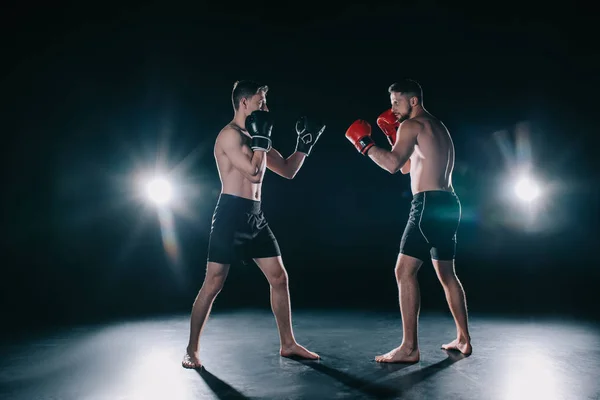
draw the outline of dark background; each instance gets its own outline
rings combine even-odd
[[[268,103],[275,117],[274,146],[286,156],[293,152],[296,140],[293,124],[303,114],[323,118],[328,127],[297,177],[288,181],[268,171],[263,188],[263,207],[282,249],[289,274],[293,308],[330,308],[398,310],[393,268],[410,203],[409,176],[389,174],[356,152],[343,133],[357,117],[371,121],[378,144],[387,145],[374,121],[389,106],[388,85],[407,76],[423,84],[425,107],[445,123],[454,137],[457,156],[454,183],[463,205],[457,265],[471,312],[508,314],[598,317],[598,164],[596,160],[596,115],[599,59],[593,37],[593,13],[573,6],[557,9],[508,4],[447,9],[432,2],[319,8],[290,3],[271,8],[263,4],[180,6],[172,3],[137,5],[8,5],[2,14],[1,117],[2,145],[2,253],[0,284],[4,325],[18,330],[50,324],[92,322],[100,319],[189,311],[204,274],[210,221],[220,186],[211,150],[217,133],[233,116],[230,97],[234,81],[253,78],[269,85]],[[182,202],[187,211],[173,213],[178,257],[173,259],[166,253],[157,211],[135,195],[132,176],[152,168],[168,170],[186,189]],[[235,264],[214,308],[269,307],[268,284],[256,266]],[[522,164],[530,163],[546,192],[533,211],[517,203],[509,185]],[[444,295],[429,262],[420,271],[423,310],[447,310]]]

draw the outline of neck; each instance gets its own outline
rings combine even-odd
[[[244,115],[240,112],[235,112],[234,118],[233,118],[232,122],[239,126],[241,128],[245,130],[246,130],[245,123],[245,119]]]
[[[426,112],[424,108],[420,105],[418,105],[414,107],[411,113],[410,118],[413,118],[421,116],[425,114],[426,114]]]

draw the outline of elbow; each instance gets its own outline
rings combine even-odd
[[[290,180],[294,179],[297,174],[298,171],[294,171],[290,172],[289,171],[286,175],[285,173],[285,178],[289,179]]]
[[[391,174],[395,174],[400,171],[403,175],[409,173],[410,171],[410,165],[409,160],[404,160],[396,158],[390,163],[390,166],[389,171]]]
[[[282,169],[281,174],[284,178],[291,180],[294,179],[299,170],[300,169],[294,168],[292,168],[292,166],[288,164],[286,164],[286,166]]]
[[[262,183],[263,177],[264,174],[259,170],[257,169],[251,173],[248,174],[247,178],[250,182],[255,184]]]
[[[259,173],[255,175],[250,175],[249,178],[250,182],[257,184],[262,183],[263,179],[263,174],[261,173]]]
[[[401,167],[399,164],[395,163],[392,164],[387,167],[387,171],[391,174],[395,174],[400,171],[401,171]]]

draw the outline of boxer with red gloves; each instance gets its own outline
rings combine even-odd
[[[413,80],[404,80],[388,87],[392,107],[380,115],[377,122],[393,147],[390,151],[376,145],[371,136],[371,128],[368,122],[358,119],[346,130],[346,137],[362,155],[367,156],[383,169],[393,173],[400,171],[404,173],[411,172],[411,186],[413,197],[409,218],[402,237],[395,270],[400,298],[400,305],[403,327],[403,339],[401,345],[386,354],[375,357],[376,361],[388,363],[412,363],[420,360],[417,333],[418,316],[420,308],[420,296],[417,273],[423,262],[430,257],[445,292],[457,329],[457,338],[450,343],[442,345],[442,349],[459,351],[468,356],[472,351],[469,332],[464,290],[455,273],[454,261],[456,248],[456,235],[461,215],[461,206],[452,184],[452,174],[455,156],[452,139],[444,124],[423,108],[421,86]]]

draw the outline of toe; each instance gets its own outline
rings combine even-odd
[[[197,369],[202,367],[201,363],[193,360],[187,353],[181,363],[184,368],[189,369]]]
[[[198,369],[202,367],[201,364],[195,363],[182,363],[183,367],[187,369]]]

